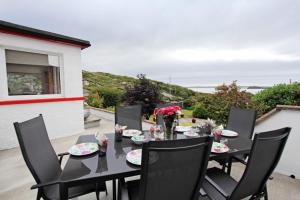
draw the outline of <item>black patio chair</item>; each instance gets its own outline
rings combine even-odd
[[[34,178],[37,184],[32,186],[31,189],[38,189],[37,196],[36,200],[41,198],[49,200],[55,199],[55,200],[59,199],[59,178],[62,171],[61,165],[62,157],[69,153],[64,153],[57,156],[50,142],[46,128],[44,122],[42,115],[40,115],[37,117],[21,123],[15,122],[14,125],[19,143],[22,154],[26,164]],[[101,182],[96,184],[88,184],[80,186],[69,188],[69,198],[72,198],[96,191],[96,196],[98,200],[99,200],[99,191],[106,191],[106,186],[105,182]]]
[[[212,143],[212,138],[208,136],[204,137],[191,139],[167,141],[153,141],[143,145],[142,152],[141,180],[123,182],[125,181],[119,181],[120,194],[121,200],[165,200],[169,199],[176,200],[196,200],[199,196],[199,190],[204,177],[207,166]]]
[[[165,103],[160,103],[156,105],[157,108],[161,108],[169,106],[177,106],[181,107],[181,104],[180,103],[176,103],[175,101],[175,103],[169,102]]]
[[[233,107],[231,107],[229,115],[227,124],[226,129],[234,131],[238,133],[239,133],[239,137],[245,137],[251,139],[252,139],[256,118],[256,110],[254,109],[244,109]],[[230,175],[232,162],[241,161],[243,160],[245,162],[247,155],[236,155],[236,156],[226,159],[221,159],[217,160],[222,166],[223,164],[223,168],[224,172],[226,167],[227,167],[227,173]]]
[[[160,126],[164,127],[164,120],[162,115],[161,114],[157,114],[156,117],[155,121],[156,119],[156,125],[160,125]]]
[[[286,127],[281,129],[255,134],[255,135],[251,151],[245,170],[239,182],[235,181],[231,176],[221,170],[222,169],[214,168],[208,169],[205,179],[202,186],[207,195],[211,199],[216,199],[220,200],[224,199],[229,200],[239,200],[251,196],[251,199],[259,199],[263,197],[267,200],[268,199],[267,186],[267,181],[270,176],[277,165],[279,161],[289,135],[291,128]]]
[[[115,124],[118,124],[123,126],[127,126],[127,129],[131,129],[142,130],[142,106],[140,105],[132,105],[123,107],[119,106],[116,106],[115,111]]]
[[[233,107],[231,107],[229,115],[227,124],[226,129],[234,131],[240,134],[238,136],[245,137],[252,139],[254,129],[255,125],[256,117],[256,110],[254,109],[244,109]]]

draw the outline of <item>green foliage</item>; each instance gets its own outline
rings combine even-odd
[[[121,102],[122,92],[121,92],[116,89],[109,88],[103,87],[98,89],[98,94],[99,96],[102,100],[102,106],[105,108],[118,105]]]
[[[197,103],[194,109],[192,115],[194,116],[192,117],[204,119],[208,118],[209,114],[208,116],[208,111],[206,107],[203,103]]]
[[[126,89],[126,87],[131,86],[133,86],[137,80],[136,78],[124,76],[116,75],[108,73],[98,72],[93,72],[83,71],[82,73],[84,81],[89,83],[89,85],[85,85],[84,88],[88,90],[89,90],[94,87],[103,87],[116,89],[124,93],[125,93]],[[180,86],[167,84],[162,82],[152,80],[148,80],[155,85],[159,85],[161,93],[162,93],[162,98],[166,101],[181,101],[187,98],[196,94],[197,93],[187,88]]]
[[[279,84],[269,88],[262,90],[252,97],[252,99],[256,104],[260,105],[260,109],[262,109],[262,112],[267,112],[271,110],[277,106],[275,105],[300,105],[300,83],[295,82],[297,83],[289,84]]]
[[[90,92],[88,96],[87,96],[85,100],[88,105],[94,107],[99,108],[102,103],[100,98],[98,94],[95,90],[94,90]]]
[[[126,91],[124,95],[124,100],[125,100],[127,104],[132,105],[137,104],[141,104],[142,106],[142,111],[148,120],[150,116],[153,112],[157,104],[161,102],[161,94],[159,85],[152,82],[148,79],[143,74],[139,74],[141,75],[137,75],[138,79],[134,84],[135,85],[126,87]]]
[[[190,98],[186,98],[183,102],[183,107],[185,108],[189,108],[195,105],[196,103],[196,99],[192,97],[188,97]]]
[[[193,110],[183,109],[181,109],[181,113],[185,116],[184,117],[188,118],[192,118],[193,114]]]
[[[197,104],[194,110],[195,117],[208,118],[214,119],[219,124],[226,124],[229,113],[230,108],[233,106],[243,108],[255,108],[256,106],[251,100],[252,94],[248,93],[244,91],[240,91],[235,81],[228,86],[224,84],[216,88],[216,93],[209,95],[200,95],[197,97],[199,104]]]

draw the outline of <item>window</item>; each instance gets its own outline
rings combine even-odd
[[[45,54],[40,54],[20,51],[10,50],[5,50],[7,71],[8,89],[8,95],[31,95],[54,94],[60,94],[61,92],[60,79],[59,56],[52,56]]]

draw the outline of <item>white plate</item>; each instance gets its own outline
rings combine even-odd
[[[175,131],[182,132],[187,132],[191,130],[191,126],[176,126]]]
[[[143,133],[139,130],[131,129],[127,129],[129,130],[123,130],[123,137],[131,137],[135,135],[139,135]]]
[[[238,133],[234,131],[228,130],[222,130],[222,131],[221,135],[227,137],[237,137],[238,135]]]
[[[135,149],[137,150],[133,150],[128,153],[127,152],[126,159],[127,161],[135,165],[141,165],[142,151],[142,149]]]
[[[182,133],[187,137],[199,137],[199,134],[195,133],[191,133],[190,131]]]
[[[132,137],[131,138],[131,139],[134,143],[138,145],[142,145],[144,143],[148,142],[148,139],[144,136],[146,135],[136,135]]]
[[[98,144],[96,143],[81,143],[79,144],[74,145],[70,148],[69,148],[68,152],[72,155],[76,156],[80,156],[89,155],[97,151],[98,151]]]
[[[215,142],[213,142],[211,152],[214,153],[225,153],[229,151],[229,147],[226,145],[221,143]]]

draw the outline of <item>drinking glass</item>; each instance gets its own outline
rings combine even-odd
[[[116,123],[115,130],[115,141],[119,141],[117,142],[122,141],[123,131],[122,127],[117,124]]]
[[[154,137],[155,135],[155,140],[160,140],[162,136],[163,132],[162,134],[162,126],[160,125],[155,125],[155,133]]]

